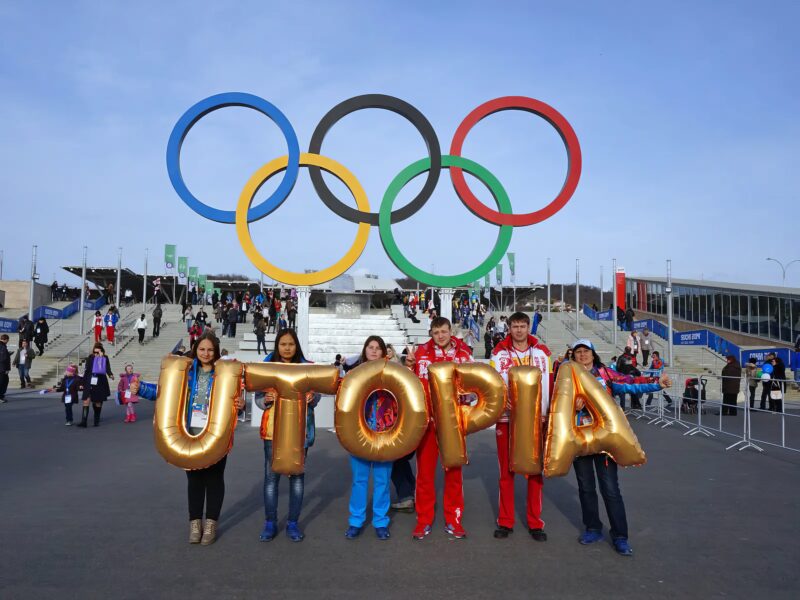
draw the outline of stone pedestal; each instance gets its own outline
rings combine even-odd
[[[368,313],[371,305],[371,294],[332,292],[326,295],[326,305],[328,312],[336,314],[337,317],[350,318],[358,318],[363,314]]]
[[[301,286],[296,288],[297,294],[297,307],[296,330],[301,347],[304,353],[308,356],[309,350],[309,303],[311,288],[307,286]]]
[[[452,304],[454,293],[454,288],[440,288],[439,293],[441,312],[439,316],[443,316],[450,319],[452,312]]]

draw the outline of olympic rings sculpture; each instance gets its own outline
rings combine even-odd
[[[309,286],[324,283],[346,272],[357,260],[365,248],[371,226],[377,226],[385,251],[396,267],[408,276],[433,287],[454,287],[470,284],[487,274],[499,263],[510,244],[513,228],[532,225],[548,219],[564,207],[574,193],[581,175],[582,161],[578,138],[568,121],[551,106],[533,98],[518,96],[498,97],[475,108],[456,129],[448,154],[443,155],[434,129],[425,116],[412,105],[396,97],[378,94],[369,94],[353,97],[338,104],[323,117],[313,132],[308,153],[301,153],[296,133],[286,116],[274,105],[260,97],[246,93],[230,92],[208,97],[188,109],[177,122],[169,138],[166,159],[169,178],[179,197],[194,211],[207,219],[234,225],[245,254],[258,269],[273,279],[288,285]],[[181,147],[190,129],[204,116],[216,110],[231,106],[247,107],[262,113],[278,126],[286,140],[287,154],[263,165],[249,179],[241,192],[235,211],[214,208],[195,197],[184,182],[180,167]],[[568,159],[567,173],[561,189],[555,198],[543,208],[527,213],[514,213],[506,191],[494,175],[477,163],[461,156],[465,137],[480,120],[503,110],[520,110],[540,116],[556,129],[566,148]],[[332,265],[312,273],[290,272],[271,263],[255,248],[248,225],[271,214],[288,198],[296,182],[301,165],[307,167],[314,188],[323,203],[338,216],[358,225],[355,241],[343,257]],[[427,203],[438,183],[442,168],[448,169],[456,194],[469,210],[484,221],[499,226],[497,240],[489,256],[476,267],[464,273],[453,275],[436,275],[416,267],[401,252],[394,239],[391,226],[412,216]],[[365,108],[377,108],[391,111],[405,118],[417,129],[426,144],[428,156],[404,168],[389,184],[377,213],[371,212],[369,201],[358,179],[343,165],[321,154],[324,138],[333,126],[345,116]],[[400,190],[410,181],[424,172],[427,178],[420,192],[404,207],[393,211],[393,204]],[[355,200],[357,208],[350,207],[334,195],[321,176],[323,170],[335,176],[349,189]],[[483,204],[471,191],[464,177],[464,170],[477,178],[490,190],[498,210]],[[251,207],[255,195],[264,183],[279,172],[283,172],[282,180],[273,193],[257,206]]]

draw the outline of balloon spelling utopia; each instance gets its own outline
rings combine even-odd
[[[443,467],[467,465],[466,435],[491,427],[501,416],[507,401],[511,409],[510,455],[514,472],[527,475],[563,476],[568,472],[575,457],[605,452],[620,466],[644,465],[646,457],[620,408],[590,373],[577,363],[566,363],[559,370],[546,435],[537,425],[540,421],[541,370],[523,365],[510,369],[508,391],[498,373],[486,363],[440,363],[429,366],[430,388],[429,403],[422,383],[409,369],[390,361],[374,360],[356,367],[342,380],[335,366],[307,364],[217,362],[211,394],[207,427],[195,437],[187,431],[185,419],[187,404],[186,380],[192,360],[172,355],[163,359],[154,418],[155,445],[166,462],[187,470],[201,469],[216,463],[231,450],[237,421],[235,405],[238,395],[245,391],[273,391],[279,400],[261,418],[272,419],[274,447],[271,469],[285,475],[300,474],[304,469],[307,401],[312,393],[335,394],[335,431],[343,447],[354,456],[370,461],[393,461],[416,450],[431,418],[435,423]],[[390,430],[377,433],[368,427],[363,413],[368,396],[378,389],[392,393],[398,402],[398,420]],[[580,397],[593,418],[590,425],[576,425],[575,404]],[[459,405],[458,396],[472,393],[478,398],[474,405]]]
[[[353,265],[365,247],[371,226],[378,226],[384,249],[400,271],[427,285],[444,288],[471,284],[493,270],[508,249],[513,228],[541,223],[563,208],[572,196],[580,178],[582,162],[579,141],[569,122],[555,109],[537,99],[508,95],[485,102],[471,111],[455,131],[448,154],[443,154],[433,127],[420,111],[400,98],[378,94],[359,95],[339,103],[324,116],[313,133],[307,153],[301,153],[295,131],[284,114],[270,102],[251,94],[231,92],[205,98],[184,113],[174,127],[167,146],[167,171],[176,193],[193,211],[210,220],[234,225],[245,254],[261,272],[286,285],[309,286],[332,280]],[[621,466],[642,465],[646,458],[622,411],[589,373],[573,362],[559,368],[546,435],[541,432],[541,373],[536,367],[518,366],[510,370],[508,391],[498,373],[487,364],[431,364],[428,382],[423,383],[409,370],[391,362],[371,361],[354,369],[341,382],[336,367],[307,364],[217,362],[207,424],[202,432],[194,437],[186,430],[186,381],[191,360],[171,356],[163,360],[154,422],[156,447],[170,464],[189,470],[203,468],[218,462],[232,448],[235,425],[235,401],[243,391],[273,391],[279,399],[263,417],[273,429],[273,471],[284,474],[303,473],[307,399],[312,392],[335,395],[335,429],[341,443],[352,455],[368,460],[391,461],[415,451],[431,418],[435,422],[442,462],[446,468],[467,464],[466,435],[494,425],[504,411],[506,401],[511,408],[510,467],[519,474],[566,475],[574,457],[606,452]],[[260,167],[242,188],[235,211],[213,208],[194,196],[185,183],[180,168],[181,147],[190,129],[208,113],[231,106],[254,109],[276,123],[286,139],[288,153]],[[564,142],[568,157],[567,173],[560,192],[545,207],[528,213],[515,214],[502,184],[487,169],[460,155],[467,134],[482,119],[504,110],[519,110],[540,116],[555,128]],[[399,251],[390,226],[414,215],[430,199],[443,168],[448,170],[457,196],[478,217],[500,228],[492,253],[474,269],[457,275],[435,275],[416,267]],[[248,225],[271,214],[289,197],[302,165],[308,168],[315,190],[324,204],[339,216],[359,226],[352,248],[334,264],[310,273],[291,272],[268,261],[254,245]],[[403,169],[388,186],[377,213],[371,213],[368,199],[356,177],[340,163],[321,154],[323,139],[334,124],[351,113],[368,108],[385,109],[408,119],[424,139],[429,155]],[[364,419],[364,404],[372,391],[387,390],[397,398],[400,415],[392,430],[373,432]],[[331,193],[322,176],[323,169],[337,177],[351,190],[358,208],[351,208]],[[403,208],[393,209],[394,200],[408,182],[425,172],[427,178],[419,194]],[[469,189],[463,171],[473,174],[490,189],[498,211],[482,203]],[[257,206],[251,206],[258,189],[272,176],[284,172],[275,192]],[[581,397],[594,420],[588,426],[575,423],[575,401]],[[469,407],[458,404],[458,395],[472,393],[478,401]]]

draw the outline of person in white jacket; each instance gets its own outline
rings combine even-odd
[[[148,326],[145,314],[143,312],[140,317],[134,325],[134,328],[137,329],[139,337],[138,344],[143,344],[145,333]]]

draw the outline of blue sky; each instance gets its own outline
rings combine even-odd
[[[2,205],[0,236],[7,279],[28,277],[31,244],[38,243],[42,280],[64,279],[60,265],[80,263],[81,247],[88,244],[90,264],[113,265],[120,245],[126,266],[141,270],[145,247],[151,252],[151,272],[170,242],[204,272],[238,272],[258,276],[240,248],[233,226],[210,222],[193,213],[174,193],[166,173],[165,148],[172,127],[187,107],[212,94],[227,91],[253,92],[278,106],[292,122],[304,152],[319,118],[340,101],[365,92],[395,95],[415,105],[431,121],[446,152],[458,123],[476,106],[499,95],[527,95],[551,104],[571,122],[583,147],[583,176],[572,201],[551,220],[514,231],[511,248],[517,255],[517,283],[544,281],[546,257],[552,257],[553,282],[574,281],[574,259],[581,258],[582,283],[598,283],[601,264],[609,287],[612,256],[632,274],[659,275],[672,257],[674,276],[769,284],[780,283],[780,270],[764,258],[800,259],[797,241],[800,140],[797,25],[800,9],[797,2],[502,2],[295,2],[0,2],[0,146]],[[244,183],[259,166],[287,152],[279,131],[268,119],[248,109],[232,108],[210,114],[193,128],[183,147],[183,177],[196,196],[219,208],[234,209]],[[504,184],[516,212],[528,212],[547,204],[562,186],[567,158],[558,134],[542,120],[526,113],[506,111],[480,122],[466,140],[463,155],[487,167]],[[490,252],[498,228],[475,217],[460,203],[445,171],[427,206],[394,229],[397,242],[412,262],[441,274],[470,270]],[[276,212],[250,227],[260,251],[286,269],[320,268],[336,260],[350,246],[357,227],[330,213],[315,194],[304,168],[291,196]],[[427,151],[413,126],[389,111],[364,110],[344,118],[326,137],[322,153],[346,165],[360,180],[375,211],[391,178]],[[400,276],[383,251],[376,227],[354,271]],[[410,199],[421,184],[418,178],[407,186],[397,203]],[[800,287],[799,263],[789,270],[787,284]],[[489,195],[472,179],[471,187],[486,202]],[[269,181],[255,201],[269,193]],[[331,184],[346,199],[345,188]]]

